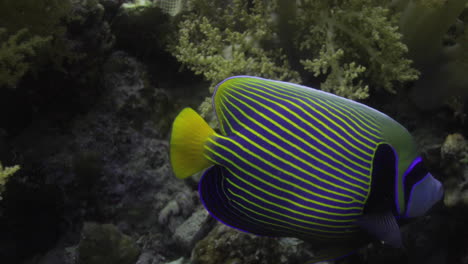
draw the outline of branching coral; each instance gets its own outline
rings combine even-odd
[[[19,79],[29,70],[34,67],[41,67],[45,62],[58,66],[67,55],[64,40],[65,28],[61,23],[63,18],[68,15],[71,7],[70,0],[39,0],[35,1],[23,0],[2,0],[0,3],[0,16],[1,20],[0,37],[0,86],[5,86],[14,87]]]
[[[403,40],[409,48],[409,57],[414,60],[416,66],[422,73],[420,80],[416,82],[413,97],[418,105],[423,108],[430,108],[437,107],[447,102],[452,96],[459,97],[468,97],[466,87],[468,83],[467,70],[468,72],[468,32],[465,28],[468,21],[467,8],[468,0],[456,0],[452,1],[438,0],[425,1],[421,0],[399,0],[396,8],[401,11],[400,29],[404,36]]]
[[[3,167],[1,163],[0,164],[0,200],[2,200],[2,196],[1,195],[4,190],[5,187],[4,187],[9,177],[19,170],[21,168],[17,165],[12,167]]]
[[[325,1],[312,1],[304,0],[299,2],[296,27],[299,29],[296,41],[298,47],[306,56],[314,58],[301,60],[306,70],[313,72],[315,76],[328,74],[325,81],[321,84],[321,89],[354,99],[368,98],[369,85],[375,88],[381,88],[394,93],[394,82],[404,82],[417,79],[419,73],[411,67],[411,60],[404,58],[408,48],[401,42],[401,37],[396,24],[389,14],[389,10],[376,4],[371,0]]]
[[[277,79],[299,81],[297,72],[301,72],[304,80],[324,80],[319,88],[353,99],[363,99],[369,97],[369,87],[395,92],[394,83],[401,83],[417,79],[419,72],[410,66],[411,60],[404,58],[408,48],[401,42],[401,35],[398,31],[396,18],[377,0],[314,1],[308,0],[292,1],[282,0],[260,1],[234,0],[229,2],[213,1],[210,6],[206,0],[190,0],[192,12],[186,15],[181,23],[177,42],[172,50],[176,58],[197,74],[201,74],[213,84],[229,76],[239,74],[248,74]]]
[[[178,40],[172,50],[176,58],[197,74],[201,74],[214,85],[229,76],[242,74],[249,75],[256,75],[269,78],[299,82],[299,76],[297,72],[291,69],[282,50],[274,45],[273,23],[271,19],[271,11],[272,5],[264,5],[262,0],[251,1],[253,6],[249,6],[249,1],[243,0],[233,0],[229,5],[224,1],[217,1],[195,0],[191,3],[194,11],[186,14],[179,26]]]
[[[450,27],[455,24],[457,18],[463,10],[467,1],[465,0],[453,0],[449,1],[443,0],[397,0],[397,8],[402,12],[399,24],[400,30],[403,35],[404,43],[409,47],[409,55],[415,62],[415,66],[422,70],[437,62],[441,53],[444,48],[443,39]]]
[[[30,68],[30,63],[27,58],[33,56],[36,54],[37,49],[41,47],[48,42],[52,38],[48,37],[33,36],[29,38],[25,37],[27,29],[20,30],[13,35],[10,35],[6,40],[6,29],[0,27],[0,86],[14,87],[18,81]]]

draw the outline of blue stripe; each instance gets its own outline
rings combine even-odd
[[[282,155],[280,156],[297,166],[305,170],[315,174],[327,180],[335,182],[336,180],[327,175],[324,175],[312,167],[318,167],[326,171],[343,179],[340,184],[344,187],[360,193],[366,196],[366,192],[347,183],[347,182],[358,185],[364,189],[368,187],[368,182],[364,182],[358,181],[344,174],[343,171],[348,171],[350,175],[359,178],[357,175],[350,170],[346,168],[341,164],[333,161],[325,157],[324,161],[330,161],[330,166],[325,165],[323,162],[318,162],[318,160],[313,160],[308,156],[289,145],[285,144],[281,146],[295,155],[290,156]],[[236,136],[235,140],[240,144],[247,147],[254,152],[258,154],[263,158],[298,175],[304,174],[303,173],[280,160],[261,150],[253,146],[248,142],[242,138]],[[277,148],[263,140],[263,139],[248,131],[243,131],[242,134],[271,152],[276,154],[281,153],[282,150]],[[351,192],[340,191],[347,195],[354,196]],[[367,181],[367,178],[363,177],[361,178]],[[308,176],[304,176],[305,178],[309,178]]]
[[[362,141],[367,145],[376,145],[373,142],[379,141],[381,139],[372,135],[350,122],[344,122],[328,113],[332,113],[344,120],[352,120],[356,122],[363,122],[362,120],[354,118],[352,115],[346,115],[334,109],[323,103],[323,101],[326,101],[333,105],[334,103],[327,99],[327,100],[322,96],[316,96],[317,91],[313,89],[304,89],[303,87],[299,87],[295,90],[281,88],[280,86],[269,83],[267,87],[266,84],[258,84],[252,86],[262,89],[267,93],[271,93],[277,96],[293,101],[297,104],[302,105],[306,108],[310,109],[311,113],[315,109],[331,118],[343,128],[348,128],[348,132],[358,139]],[[359,134],[352,130],[351,127],[359,131]],[[334,107],[338,109],[340,107]]]
[[[357,227],[349,223],[345,224],[328,221],[313,219],[314,215],[311,215],[312,219],[307,217],[302,216],[298,214],[294,214],[289,211],[273,206],[258,199],[239,189],[232,185],[227,182],[225,187],[240,196],[247,199],[252,202],[272,211],[266,210],[248,203],[232,194],[229,197],[231,200],[236,201],[248,207],[254,211],[273,217],[271,218],[269,218],[262,216],[258,217],[268,222],[276,222],[272,218],[275,218],[284,222],[277,222],[281,225],[288,226],[294,228],[299,228],[296,226],[301,226],[304,228],[313,228],[321,230],[324,232],[329,231],[344,231],[347,229],[356,229]],[[335,225],[335,227],[325,227],[320,225],[314,224],[314,222],[320,224]],[[304,221],[300,221],[290,218],[293,217]],[[285,222],[293,224],[295,225],[290,225],[283,223]],[[271,212],[271,211],[277,212],[277,214]],[[357,217],[352,218],[355,220]]]
[[[304,123],[296,117],[289,113],[280,109],[274,104],[256,95],[257,94],[261,94],[257,91],[253,90],[249,92],[240,89],[235,91],[242,94],[250,100],[254,100],[273,108],[295,123],[307,129],[315,135],[319,135],[316,131],[322,131],[330,136],[344,148],[360,151],[369,156],[363,156],[364,158],[372,155],[374,151],[372,147],[376,145],[372,143],[372,146],[364,145],[345,134],[340,133],[344,140],[335,135],[335,132],[339,131],[339,128],[334,124],[324,118],[317,116],[318,119],[326,125],[323,125],[301,112],[302,111],[292,104],[286,101],[280,101],[276,98],[265,92],[262,93],[261,96],[281,104],[300,116],[307,123]],[[304,104],[299,102],[299,106]],[[311,130],[312,126],[315,130]],[[284,98],[288,100],[291,98]],[[325,141],[332,142],[325,139]],[[247,89],[249,87],[243,87]]]
[[[355,165],[348,160],[351,160],[364,167],[369,167],[369,164],[362,161],[348,154],[342,153],[339,155],[327,148],[321,147],[319,142],[315,142],[311,139],[309,134],[306,134],[290,125],[284,120],[275,119],[276,122],[287,130],[301,138],[305,139],[309,139],[311,144],[316,145],[320,150],[338,160],[358,171],[366,175],[369,175],[369,170]],[[270,130],[275,131],[279,133],[282,132],[279,127],[260,116],[257,112],[238,103],[238,99],[230,97],[229,99],[223,98],[229,107],[232,101],[237,106],[243,110],[247,115],[260,122]],[[282,140],[269,136],[269,132],[257,126],[249,120],[245,119],[244,123],[250,127],[255,127],[254,129],[261,132],[270,140],[286,148],[286,144],[282,144]],[[318,154],[318,152],[303,144],[303,143],[287,134],[281,134],[282,138],[292,142],[302,149],[311,153]],[[243,115],[232,106],[228,109],[236,116],[241,116]],[[333,148],[337,146],[333,143],[328,144]],[[324,139],[322,136],[318,136],[319,140]],[[258,109],[258,106],[252,105],[254,108]],[[344,156],[349,159],[347,160],[343,157]]]
[[[246,159],[251,163],[258,167],[275,175],[280,175],[283,181],[280,181],[267,176],[262,172],[241,160],[229,152],[215,146],[212,146],[221,156],[233,161],[239,166],[244,168],[251,173],[255,175],[260,175],[260,177],[276,186],[292,191],[303,197],[310,197],[310,199],[337,206],[343,206],[343,204],[328,199],[324,199],[318,196],[315,196],[291,185],[294,184],[306,188],[311,192],[344,202],[345,203],[350,203],[354,200],[352,196],[347,196],[345,195],[341,196],[328,192],[331,191],[342,192],[342,190],[329,185],[327,188],[319,188],[307,183],[309,182],[319,185],[323,184],[302,174],[295,174],[302,177],[302,179],[309,178],[309,179],[301,181],[274,169],[257,159],[256,159],[249,155],[242,155],[242,157]],[[217,142],[228,148],[236,153],[243,153],[244,151],[233,144],[231,142],[218,139]],[[231,168],[231,166],[222,160],[215,160],[222,165]]]
[[[346,205],[349,209],[339,209],[322,206],[305,200],[303,199],[308,199],[316,201],[321,201],[325,203],[330,204],[328,201],[316,199],[316,197],[308,194],[301,195],[300,198],[285,192],[283,192],[255,179],[255,178],[244,175],[241,180],[233,175],[228,178],[238,185],[257,195],[265,198],[279,205],[286,206],[299,212],[313,216],[321,217],[336,220],[345,220],[356,219],[358,216],[350,214],[357,214],[361,213],[362,209],[350,209],[353,208],[362,208],[362,204],[356,202]],[[238,175],[243,175],[242,171],[235,168],[229,170]],[[279,199],[267,193],[273,193],[285,199]],[[295,202],[304,206],[305,207],[300,207],[291,202]],[[258,175],[261,179],[266,176]],[[256,187],[255,188],[246,183],[247,182]],[[334,203],[338,205],[342,206],[344,204]],[[340,214],[338,215],[333,215],[329,213]],[[301,194],[300,192],[295,194]],[[330,224],[334,223],[329,222]]]
[[[269,81],[267,85],[273,87],[282,92],[288,93],[292,96],[304,97],[312,102],[322,106],[337,115],[344,119],[351,120],[363,126],[368,125],[376,130],[380,131],[380,129],[359,117],[356,113],[358,113],[367,117],[372,120],[375,119],[361,110],[374,111],[376,110],[372,109],[353,101],[349,101],[343,98],[331,95],[308,87],[291,84],[290,85],[286,85],[280,82]],[[372,140],[377,141],[381,138],[374,137],[365,130],[358,128],[363,135]],[[259,85],[262,84],[266,85],[266,82],[258,82]],[[352,125],[356,128],[351,122],[347,124]],[[250,85],[250,81],[245,84]],[[328,105],[331,105],[335,108],[332,108]],[[255,80],[251,82],[257,83]]]

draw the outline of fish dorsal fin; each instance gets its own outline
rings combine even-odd
[[[365,214],[355,223],[368,232],[369,234],[385,244],[398,248],[402,248],[403,246],[400,229],[396,220],[392,212],[388,211],[383,212]]]

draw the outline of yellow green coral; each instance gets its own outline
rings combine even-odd
[[[411,61],[405,57],[408,48],[401,42],[401,35],[398,31],[398,17],[378,0],[364,0],[322,1],[301,0],[297,1],[277,0],[268,1],[268,5],[262,0],[242,0],[224,1],[192,0],[187,3],[191,11],[182,15],[177,38],[170,50],[176,58],[194,72],[202,75],[213,84],[233,75],[245,74],[296,82],[322,82],[319,88],[353,99],[363,99],[368,97],[370,88],[395,92],[395,84],[411,81],[418,78],[418,71],[411,67]]]
[[[4,189],[9,177],[19,170],[21,168],[17,165],[16,165],[12,167],[3,167],[3,166],[0,162],[0,199],[1,201],[2,197],[1,195],[4,190]]]
[[[2,0],[0,3],[0,16],[1,20],[0,35],[0,87],[3,86],[14,88],[23,75],[30,70],[37,70],[45,64],[60,67],[64,59],[71,57],[65,43],[65,35],[66,29],[63,23],[65,17],[70,14],[71,6],[71,0]]]
[[[35,56],[36,50],[52,39],[49,37],[41,37],[39,36],[27,37],[27,29],[18,30],[15,34],[6,37],[6,28],[0,28],[0,82],[0,86],[6,86],[12,88],[14,88],[19,79],[29,70],[31,64],[27,57]]]
[[[418,79],[418,71],[411,67],[411,61],[405,57],[408,48],[400,41],[402,36],[398,31],[397,23],[389,9],[371,0],[323,1],[313,1],[301,0],[297,7],[300,11],[296,19],[296,25],[298,32],[296,43],[299,49],[310,57],[300,60],[305,69],[312,72],[316,76],[323,75],[327,77],[320,88],[353,99],[363,99],[369,96],[369,87],[395,92],[394,84]]]
[[[212,84],[211,89],[215,84],[232,75],[255,75],[268,78],[299,82],[299,74],[289,66],[286,56],[278,46],[274,47],[274,35],[270,9],[272,5],[266,5],[260,0],[254,0],[249,8],[247,0],[234,0],[228,4],[224,1],[213,1],[209,3],[204,0],[195,0],[190,2],[195,12],[190,12],[185,15],[179,25],[178,38],[171,50],[176,58],[197,74],[201,74]]]

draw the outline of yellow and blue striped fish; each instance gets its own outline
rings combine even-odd
[[[402,246],[398,223],[401,219],[422,215],[443,196],[442,186],[423,166],[411,136],[405,128],[385,114],[359,103],[318,90],[290,83],[247,76],[235,76],[225,80],[218,85],[213,96],[213,103],[220,126],[220,132],[216,132],[192,109],[186,108],[178,115],[173,124],[170,153],[173,170],[177,178],[185,178],[208,167],[199,184],[200,197],[207,210],[217,219],[225,224],[243,231],[259,235],[297,237],[311,241],[337,242],[364,233],[391,245]]]

